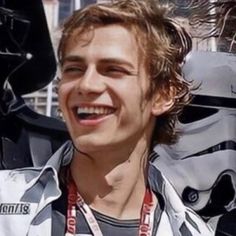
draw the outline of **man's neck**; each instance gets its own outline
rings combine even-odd
[[[111,168],[111,164],[108,164],[106,169],[105,164],[101,165],[101,163],[96,161],[92,157],[88,157],[80,153],[73,158],[71,165],[71,173],[79,192],[89,206],[98,211],[109,216],[119,219],[136,219],[140,217],[140,213],[146,188],[146,163],[148,155],[148,152],[145,148],[140,147],[133,149],[135,150],[126,157],[128,158],[123,158],[124,161],[117,163]],[[105,159],[113,158],[107,153],[106,154]],[[100,156],[95,159],[99,158],[102,163],[103,156]]]

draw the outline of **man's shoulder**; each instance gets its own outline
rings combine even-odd
[[[168,216],[164,219],[170,223],[172,229],[178,230],[183,235],[192,235],[196,236],[201,235],[208,236],[212,236],[214,235],[213,231],[208,224],[204,222],[202,218],[196,214],[193,210],[185,206],[177,192],[173,186],[168,180],[160,171],[156,166],[151,165],[151,177],[150,179],[152,184],[152,188],[160,194],[159,197],[161,196],[163,201],[163,206],[162,206],[164,215]]]
[[[55,176],[59,170],[61,166],[70,162],[72,154],[71,153],[71,145],[67,142],[60,147],[52,156],[48,161],[45,166],[37,167],[30,167],[8,170],[0,170],[0,199],[4,194],[5,192],[8,197],[11,193],[16,196],[19,193],[24,191],[34,185],[40,180],[40,182],[46,181],[44,176],[48,176],[48,173],[51,173],[50,176]]]
[[[5,201],[11,201],[15,199],[19,199],[24,193],[28,187],[28,185],[33,179],[38,177],[40,172],[40,168],[20,168],[22,169],[6,170],[1,170],[0,173],[0,198],[2,202]]]

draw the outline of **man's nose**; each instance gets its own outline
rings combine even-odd
[[[83,76],[79,79],[76,85],[76,87],[77,91],[81,94],[100,93],[101,93],[105,90],[106,86],[103,80],[103,76],[99,73],[95,67],[88,67]]]

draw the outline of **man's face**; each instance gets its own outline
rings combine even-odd
[[[127,147],[134,144],[142,138],[150,139],[153,126],[155,119],[152,113],[152,101],[146,100],[146,94],[150,86],[150,82],[142,61],[138,57],[139,53],[137,43],[132,33],[122,26],[116,25],[96,28],[94,31],[86,32],[79,36],[75,36],[70,39],[66,46],[65,55],[62,65],[62,79],[59,86],[59,101],[61,109],[72,139],[75,146],[82,151],[87,153],[102,150],[110,150]]]

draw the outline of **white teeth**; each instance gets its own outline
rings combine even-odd
[[[78,115],[86,113],[87,114],[100,114],[98,115],[102,114],[100,115],[104,114],[106,115],[111,113],[115,110],[114,109],[105,107],[78,107],[77,109],[77,113]]]

